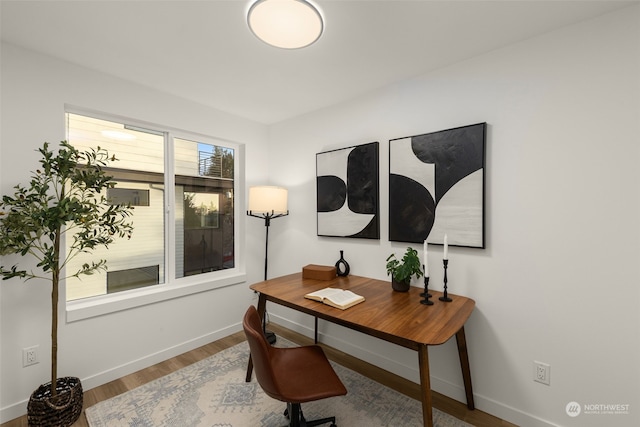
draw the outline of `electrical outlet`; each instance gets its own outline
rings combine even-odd
[[[534,361],[533,364],[533,380],[546,385],[550,385],[550,365],[542,362]]]
[[[38,351],[39,347],[38,345],[27,348],[23,348],[23,367],[25,367],[33,365],[39,363],[38,355]]]

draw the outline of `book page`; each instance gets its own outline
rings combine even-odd
[[[324,289],[313,292],[306,295],[304,296],[307,298],[313,299],[319,301],[321,301],[330,296],[335,295],[344,292],[340,289],[334,288],[324,288]]]
[[[336,304],[341,306],[345,306],[358,300],[362,299],[362,297],[348,290],[344,290],[344,291],[332,294],[324,297]]]
[[[362,296],[356,294],[350,291],[337,288],[325,288],[320,290],[309,293],[303,296],[306,298],[325,303],[326,304],[343,310],[359,303],[365,300]]]

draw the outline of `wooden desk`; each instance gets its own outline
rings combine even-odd
[[[472,299],[450,294],[454,301],[447,303],[437,300],[443,293],[436,291],[430,291],[434,305],[426,306],[419,303],[421,288],[413,287],[406,293],[392,291],[390,282],[356,276],[338,277],[329,281],[303,279],[301,272],[252,284],[250,288],[260,293],[258,304],[258,311],[263,317],[267,300],[290,308],[384,340],[404,347],[418,351],[424,426],[432,427],[433,425],[428,355],[428,346],[443,344],[455,335],[463,377],[468,409],[474,409],[474,404],[464,325],[474,308],[475,303]],[[337,309],[316,301],[304,298],[306,294],[326,287],[333,287],[347,289],[365,297],[366,301],[346,310]],[[247,381],[251,380],[252,364],[250,359],[247,374]]]

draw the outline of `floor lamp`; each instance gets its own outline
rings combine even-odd
[[[271,186],[255,186],[249,188],[249,198],[247,215],[258,218],[264,219],[266,232],[265,245],[264,280],[268,279],[267,273],[268,269],[268,244],[269,228],[271,219],[278,218],[289,214],[287,203],[288,192],[286,188]],[[265,329],[265,333],[269,342],[274,343],[276,339],[275,334]],[[266,318],[264,322],[266,328]]]

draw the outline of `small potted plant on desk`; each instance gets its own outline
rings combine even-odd
[[[4,195],[0,203],[0,255],[17,254],[23,256],[29,256],[38,261],[36,268],[19,269],[17,265],[7,268],[0,266],[0,276],[4,280],[15,278],[47,283],[51,286],[51,381],[34,391],[28,403],[27,413],[29,426],[71,426],[81,414],[83,402],[83,390],[79,379],[75,377],[57,378],[57,361],[58,297],[64,269],[70,259],[81,253],[90,254],[96,248],[102,246],[106,247],[118,237],[130,237],[133,227],[128,218],[132,213],[130,205],[110,204],[105,195],[107,189],[115,187],[115,182],[102,168],[116,158],[103,149],[81,152],[63,140],[57,153],[50,150],[47,142],[38,150],[42,156],[40,160],[41,168],[34,172],[28,186],[15,185],[15,196]],[[84,264],[79,271],[67,272],[67,278],[89,275],[106,268],[106,260],[95,260]],[[63,235],[68,235],[66,249],[62,243]]]
[[[387,263],[386,266],[387,274],[392,276],[392,289],[399,292],[406,292],[409,290],[412,277],[414,276],[419,279],[423,274],[422,266],[416,250],[410,247],[408,247],[401,260],[398,260],[393,253],[386,259]]]

